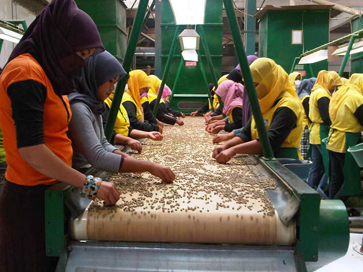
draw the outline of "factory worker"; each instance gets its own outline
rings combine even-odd
[[[214,99],[215,91],[215,87],[213,83],[209,83],[208,86],[209,91],[212,99],[212,104],[209,98],[207,100],[205,103],[205,104],[195,111],[189,114],[192,118],[200,113],[206,113],[209,111],[214,111],[218,108],[219,104],[219,100],[217,99],[215,104]]]
[[[217,88],[220,84],[226,80],[228,80],[227,78],[228,74],[226,74],[219,78],[218,83],[217,81],[218,86],[214,86],[216,87],[213,89],[214,93],[213,100],[213,110],[210,111],[204,115],[206,121],[206,125],[215,120],[219,120],[223,119],[222,112],[223,114],[223,106],[221,105],[217,94],[215,94],[215,88]]]
[[[289,75],[289,79],[291,83],[295,88],[296,89],[297,89],[301,82],[302,78],[302,74],[298,72],[294,72],[290,74]]]
[[[72,156],[71,142],[67,136],[68,125],[71,115],[67,98],[62,96],[74,91],[73,75],[77,73],[88,57],[104,50],[96,25],[86,13],[79,9],[73,0],[54,0],[46,6],[29,27],[13,51],[0,77],[0,125],[5,139],[4,144],[8,166],[6,172],[6,183],[0,198],[0,271],[38,271],[55,271],[58,258],[46,257],[45,240],[45,190],[59,181],[84,189],[85,183],[98,185],[89,193],[89,198],[97,197],[104,200],[106,204],[115,204],[121,195],[113,184],[94,179],[71,168]]]
[[[311,122],[308,116],[309,116],[309,105],[311,90],[314,85],[316,81],[316,78],[311,78],[302,80],[301,84],[298,86],[297,90],[297,94],[299,98],[302,103],[304,110],[303,129],[304,127],[303,134],[301,140],[301,149],[300,149],[302,156],[305,160],[309,159],[308,150],[309,152],[309,129]]]
[[[361,142],[361,132],[363,128],[363,74],[353,74],[347,84],[341,87],[333,95],[329,105],[329,112],[332,123],[329,134],[329,141],[327,145],[330,161],[330,169],[329,198],[331,199],[343,197],[340,190],[345,184],[349,185],[344,193],[347,195],[356,195],[361,192],[360,169],[351,154],[346,152],[348,148]]]
[[[349,79],[342,77],[341,76],[342,86],[348,84],[349,83]]]
[[[167,112],[171,115],[175,116],[173,117],[185,118],[186,116],[185,114],[179,111],[172,109],[169,104],[170,98],[172,94],[172,92],[170,88],[166,85],[165,84],[163,91],[161,98],[162,98],[165,103]],[[160,88],[158,88],[157,96],[159,94]],[[156,101],[155,102],[156,104]]]
[[[210,127],[212,127],[211,133],[217,133],[222,130],[229,132],[242,127],[242,101],[244,88],[242,84],[235,82],[231,80],[227,80],[220,85],[216,91],[216,94],[220,96],[222,101],[224,105],[223,109],[223,113],[228,117],[228,119],[217,122],[210,124]]]
[[[260,58],[255,61],[250,66],[252,77],[256,87],[256,91],[263,117],[268,133],[268,137],[274,153],[274,156],[278,158],[300,158],[301,156],[299,151],[302,128],[303,111],[301,103],[298,98],[295,90],[288,79],[288,76],[281,66],[276,64],[272,59],[264,58]],[[215,148],[213,151],[213,157],[220,163],[227,163],[235,154],[262,154],[262,149],[258,134],[254,117],[252,117],[248,123],[237,136],[223,145]]]
[[[160,121],[167,124],[174,125],[176,122],[178,125],[182,125],[185,123],[171,113],[169,111],[164,99],[168,96],[170,97],[171,93],[171,91],[169,87],[165,85],[164,90],[161,97],[156,118]],[[154,75],[149,75],[150,83],[150,88],[148,92],[148,98],[150,105],[151,110],[154,110],[156,103],[158,95],[159,88],[161,84],[161,80],[157,77]]]
[[[150,80],[145,72],[141,70],[134,70],[129,73],[129,78],[127,84],[128,88],[123,95],[122,104],[126,110],[129,118],[130,124],[134,129],[145,131],[158,131],[162,133],[163,127],[160,122],[154,121],[151,110],[150,111],[150,106],[147,100],[147,94],[150,87]],[[146,119],[153,120],[150,122]],[[144,108],[142,105],[144,101]],[[148,116],[145,118],[145,114]],[[146,109],[146,113],[144,112]]]
[[[148,132],[135,129],[131,127],[127,112],[123,105],[121,103],[118,111],[110,141],[111,144],[124,145],[131,145],[133,143],[132,139],[148,138],[155,141],[160,141],[163,139],[163,135],[159,132],[155,131]],[[106,106],[105,111],[102,116],[103,124],[104,129],[107,122],[109,112],[112,104],[112,100],[114,95],[114,91],[113,90],[109,97],[104,101]]]
[[[308,179],[308,184],[314,189],[321,187],[326,183],[327,176],[323,177],[325,173],[328,174],[328,153],[324,145],[320,145],[323,139],[328,137],[331,121],[329,115],[329,105],[331,97],[331,93],[339,86],[342,84],[340,77],[336,72],[321,70],[319,73],[314,86],[312,89],[309,104],[309,118],[311,121],[309,141],[311,146],[312,156],[312,165],[309,172]]]
[[[102,115],[105,110],[105,105],[103,101],[107,98],[114,89],[114,84],[127,74],[117,60],[108,52],[106,51],[94,57],[89,58],[86,62],[85,67],[81,70],[81,74],[75,78],[76,86],[76,93],[73,93],[68,96],[72,111],[73,117],[69,125],[69,136],[72,141],[72,145],[74,150],[73,159],[73,167],[79,170],[90,164],[96,169],[114,173],[123,172],[143,172],[147,171],[167,182],[173,181],[175,177],[173,173],[169,168],[153,163],[134,159],[119,150],[107,142],[103,129],[102,120]],[[133,144],[132,147],[141,153],[141,143],[135,140],[138,144]]]

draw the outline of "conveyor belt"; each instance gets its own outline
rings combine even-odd
[[[213,147],[210,135],[203,131],[203,118],[187,118],[185,127],[166,127],[164,140],[162,144],[150,141],[144,147],[143,154],[134,156],[141,158],[159,162],[168,165],[176,172],[177,178],[174,184],[160,184],[160,181],[149,174],[124,174],[112,176],[111,181],[116,183],[122,193],[122,197],[115,207],[107,208],[94,204],[72,223],[72,237],[77,240],[92,240],[115,241],[204,243],[227,244],[280,245],[292,245],[295,240],[295,223],[291,222],[287,227],[283,224],[271,204],[264,189],[275,185],[271,175],[252,157],[242,157],[233,159],[229,165],[219,165],[210,156]]]

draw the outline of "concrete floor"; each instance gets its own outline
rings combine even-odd
[[[350,242],[347,254],[343,257],[315,271],[318,272],[354,272],[363,271],[363,253],[361,254],[357,253],[362,245],[363,234],[356,234],[350,233]]]

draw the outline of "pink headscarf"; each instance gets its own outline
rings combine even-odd
[[[220,96],[224,102],[224,105],[223,112],[225,115],[229,115],[233,108],[240,106],[241,108],[243,105],[243,95],[244,89],[243,85],[230,80],[227,80],[217,87],[216,94]]]
[[[162,98],[164,99],[166,97],[171,95],[172,93],[171,89],[166,85],[164,85],[163,93],[162,94]],[[159,85],[159,89],[160,91],[160,87]]]

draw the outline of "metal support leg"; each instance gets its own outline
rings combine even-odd
[[[200,53],[198,51],[199,64],[198,62],[202,75],[203,79],[206,85],[207,90],[207,94],[210,102],[212,106],[213,104],[213,100],[210,93],[208,83],[207,77],[206,76],[204,67]]]
[[[270,143],[268,138],[267,133],[259,104],[254,84],[244,48],[241,37],[240,32],[237,21],[232,2],[232,0],[223,0],[228,19],[236,48],[241,69],[244,77],[245,85],[251,105],[253,115],[255,119],[257,128],[259,135],[264,157],[267,159],[271,159],[274,157]]]
[[[350,56],[350,52],[354,43],[356,36],[354,35],[352,35],[349,42],[346,53],[342,62],[339,72],[339,76],[342,76],[343,75],[346,64]]]
[[[172,61],[178,39],[178,36],[180,32],[180,25],[177,25],[176,28],[173,39],[169,54],[166,65],[165,66],[163,75],[162,80],[162,82],[160,86],[160,90],[157,98],[155,107],[153,111],[155,117],[158,110],[158,107],[160,102],[163,90],[169,71],[170,65]]]
[[[171,102],[172,102],[176,87],[177,83],[179,79],[180,75],[184,62],[182,55],[181,58],[180,63],[179,65],[176,76],[172,90],[172,93],[169,100],[169,104],[171,104]]]
[[[126,51],[125,58],[123,64],[124,69],[128,73],[132,64],[133,58],[137,44],[139,35],[140,35],[148,3],[148,0],[140,0],[138,8],[134,22],[128,46]],[[112,134],[113,129],[122,98],[124,91],[128,78],[126,75],[117,85],[115,93],[108,117],[107,123],[105,128],[105,132],[106,138],[110,141]]]
[[[297,63],[300,59],[299,57],[295,57],[294,61],[290,70],[290,74],[293,72]]]

